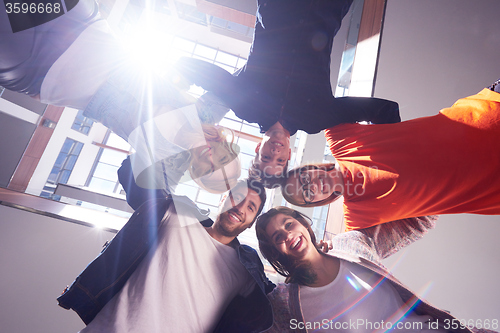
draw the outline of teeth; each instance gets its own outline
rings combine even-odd
[[[297,239],[292,245],[291,248],[293,249],[297,246],[300,241],[300,237],[298,238]]]
[[[240,222],[241,222],[238,216],[237,216],[233,213],[229,213],[230,217],[232,217],[232,219],[236,220]]]

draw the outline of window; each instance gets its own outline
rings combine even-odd
[[[101,148],[90,176],[86,184],[89,188],[102,193],[121,193],[121,185],[119,184],[117,172],[122,162],[127,156],[126,151],[130,150],[130,145],[111,131],[106,140],[106,145],[107,145],[113,148]]]
[[[311,215],[312,224],[311,226],[315,234],[317,239],[323,239],[323,235],[325,230],[326,222],[328,215],[328,211],[329,207],[330,206],[326,205],[324,206],[314,207],[313,210],[312,217]]]
[[[42,197],[49,198],[55,200],[60,200],[61,197],[53,194],[58,183],[59,184],[66,184],[68,181],[72,171],[78,158],[83,146],[83,143],[67,138],[64,143],[43,189],[40,195]]]
[[[252,41],[254,32],[254,28],[250,27],[234,22],[230,21],[214,16],[210,16],[209,21],[211,26],[217,28],[215,31],[219,30],[218,33],[225,32],[224,34],[231,35],[232,37],[244,40]]]
[[[75,120],[71,128],[74,130],[78,131],[86,135],[89,133],[91,128],[94,121],[89,118],[85,117],[82,110],[79,110],[75,118]]]
[[[230,53],[176,36],[172,40],[171,45],[172,51],[185,56],[198,58],[215,64],[233,73],[246,63],[246,59]],[[126,153],[103,148],[97,158],[93,170],[87,182],[87,186],[101,192],[120,193],[121,189],[116,173],[122,162],[126,157]],[[176,189],[177,194],[187,196],[197,203],[200,208],[211,210],[211,217],[215,217],[221,197],[219,194],[211,194],[201,190],[194,181],[179,183]],[[247,139],[236,137],[234,142],[240,146],[240,152],[239,156],[242,167],[241,178],[247,178],[250,164],[255,155],[255,149],[256,143]],[[219,124],[223,126],[259,137],[261,136],[259,127],[255,124],[250,124],[237,118],[231,110]],[[116,135],[112,133],[106,141],[106,145],[127,151],[131,148],[127,143]],[[197,97],[204,93],[203,89],[193,86],[190,92]]]
[[[198,57],[203,59],[210,60],[215,59],[215,58],[217,54],[217,49],[205,46],[201,44],[196,44],[194,52],[194,55]]]
[[[123,14],[123,17],[119,24],[119,28],[125,31],[132,28],[135,24],[136,25],[139,20],[143,10],[143,8],[132,2],[129,2],[127,5]]]
[[[182,19],[195,23],[206,26],[207,24],[207,18],[205,13],[199,12],[195,6],[188,5],[188,4],[176,1],[175,0],[175,4],[177,9],[177,13],[181,19]]]

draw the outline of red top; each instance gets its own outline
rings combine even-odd
[[[476,95],[458,100],[451,108],[443,109],[435,116],[419,118],[394,124],[369,125],[351,124],[340,125],[326,130],[325,135],[331,150],[344,174],[344,215],[347,230],[359,229],[390,221],[419,216],[461,213],[500,214],[500,94],[485,89]]]

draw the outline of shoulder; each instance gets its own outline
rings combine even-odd
[[[256,268],[264,272],[264,268],[259,256],[256,250],[251,247],[247,245],[243,245],[238,242],[235,247],[236,250],[238,254],[240,261],[241,262],[248,268]]]
[[[267,296],[271,303],[273,308],[273,312],[280,311],[288,311],[291,284],[279,283],[272,292],[267,295]]]
[[[272,306],[273,310],[274,319],[272,328],[267,332],[287,332],[292,329],[291,324],[303,321],[300,312],[300,302],[298,298],[298,286],[295,284],[286,284],[280,283],[268,296]],[[297,332],[305,332],[301,330],[297,330]]]
[[[244,252],[250,254],[257,254],[257,251],[255,249],[248,245],[238,243],[240,252]]]
[[[260,259],[256,250],[250,246],[244,244],[240,244],[237,238],[236,240],[235,238],[235,242],[233,246],[237,251],[240,257],[245,257],[249,259],[255,259],[256,257]]]
[[[279,283],[273,291],[273,292],[269,294],[269,297],[276,298],[283,297],[283,295],[287,295],[289,292],[290,288],[292,284],[280,283]]]

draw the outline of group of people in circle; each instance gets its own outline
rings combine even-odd
[[[81,0],[75,8],[57,19],[24,31],[12,33],[6,20],[1,19],[0,86],[27,94],[45,103],[82,109],[85,116],[100,122],[131,143],[136,152],[126,159],[119,171],[119,179],[135,212],[128,225],[155,221],[154,242],[142,249],[136,265],[118,268],[107,281],[122,281],[112,294],[103,299],[86,301],[80,292],[88,287],[76,282],[59,298],[60,306],[74,309],[88,326],[82,332],[161,331],[206,332],[305,331],[327,329],[316,323],[340,323],[361,318],[371,322],[418,323],[424,332],[447,332],[448,327],[432,325],[454,317],[420,299],[381,265],[380,260],[424,236],[435,225],[436,215],[465,213],[500,214],[500,85],[498,81],[474,95],[464,98],[433,116],[401,122],[398,104],[384,99],[351,97],[334,98],[331,92],[329,65],[333,39],[353,0],[259,0],[255,34],[247,64],[233,75],[219,67],[197,59],[183,58],[163,77],[133,71],[120,51],[120,46],[92,0]],[[288,203],[303,207],[327,205],[343,196],[346,232],[335,237],[330,243],[317,242],[308,217],[288,207],[275,207],[262,214],[267,188],[279,188]],[[298,129],[313,134],[323,130],[336,163],[303,165],[289,170],[290,138]],[[240,118],[259,125],[264,138],[257,145],[247,180],[239,180],[242,171],[233,132],[217,124],[230,109]],[[205,191],[226,194],[215,222],[210,220],[188,200],[176,196],[174,188],[188,176]],[[99,263],[129,256],[120,252],[108,254],[125,242],[131,230],[125,227],[77,280],[101,286]],[[287,280],[275,287],[266,276],[255,250],[238,243],[237,236],[254,223],[262,255]],[[197,100],[188,95],[186,89],[193,83],[208,91]],[[187,263],[183,269],[172,268],[169,262]],[[179,251],[173,237],[184,243]],[[291,323],[303,323],[292,330]],[[462,327],[456,331],[469,331],[470,327]]]

